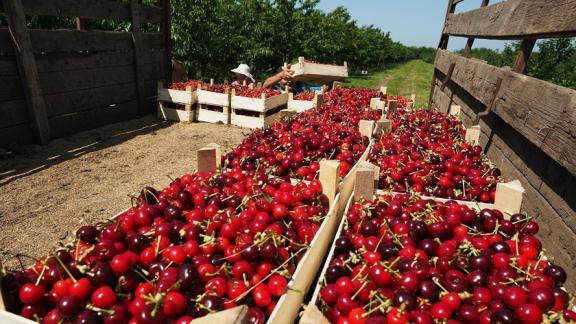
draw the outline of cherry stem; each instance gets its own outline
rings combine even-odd
[[[75,278],[66,266],[58,256],[56,254],[55,258],[57,261],[67,274],[73,281],[75,283],[77,282],[76,278]]]

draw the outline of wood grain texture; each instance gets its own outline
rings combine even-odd
[[[26,103],[27,102],[23,99],[11,101],[0,102],[0,128],[2,128],[24,124],[30,123],[30,119],[28,115]]]
[[[513,72],[507,69],[498,68],[474,60],[470,60],[443,50],[439,50],[436,60],[436,68],[446,74],[451,62],[456,62],[452,80],[480,102],[487,106],[492,102],[495,86],[498,78],[502,78],[502,84],[492,111],[500,117],[535,145],[571,172],[576,175],[576,112],[576,91]]]
[[[89,110],[99,107],[110,106],[136,99],[135,83],[127,83],[125,84],[115,84],[106,86],[55,94],[46,95],[45,99],[47,110],[49,117],[53,117],[61,115]]]
[[[15,55],[18,66],[20,80],[27,104],[29,114],[40,144],[45,144],[49,141],[51,134],[50,126],[48,120],[43,94],[36,65],[36,61],[32,51],[32,42],[26,24],[26,19],[22,5],[21,0],[2,0],[8,24],[13,42]]]
[[[444,30],[445,35],[466,36],[478,38],[499,39],[536,38],[568,36],[576,36],[576,0],[509,0],[459,14],[452,14],[447,17]]]
[[[79,90],[83,90],[116,84],[135,83],[134,69],[132,65],[125,66],[69,71],[64,71],[44,73],[40,73],[40,82],[45,94],[50,94],[61,93]]]
[[[566,224],[573,227],[574,233],[576,233],[576,224],[571,220],[575,217],[576,201],[576,192],[570,189],[576,185],[576,177],[533,144],[527,140],[498,116],[493,113],[480,119],[481,132],[480,137],[482,145],[489,151],[494,147],[498,148],[499,152],[506,152],[501,154],[491,156],[491,160],[499,167],[506,163],[515,169],[514,176],[505,175],[506,179],[511,180],[516,178],[520,179],[525,188],[529,186],[535,190],[552,205],[556,215],[565,220]],[[465,92],[455,88],[451,89],[447,88],[447,95],[454,97],[455,103],[462,106],[462,119],[465,126],[470,126],[478,113],[484,109],[484,105],[470,97],[466,97]],[[526,199],[533,199],[528,195]],[[522,175],[521,179],[516,174]],[[452,83],[451,87],[456,86]]]
[[[107,106],[101,107],[87,111],[62,115],[56,117],[50,118],[50,124],[52,128],[54,137],[59,137],[98,127],[109,124],[114,123],[133,118],[137,115],[138,105],[135,99],[128,102],[116,104],[115,106]]]
[[[130,21],[130,9],[128,4],[117,1],[101,0],[52,0],[48,1],[44,0],[22,0],[25,13],[29,15],[38,15],[64,17],[78,17],[92,19],[109,19],[119,21]],[[161,22],[161,16],[162,12],[160,8],[142,4],[139,4],[138,9],[141,13],[144,22],[157,23]]]

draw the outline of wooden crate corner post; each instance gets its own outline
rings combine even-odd
[[[395,112],[397,110],[398,104],[397,100],[389,100],[388,103],[387,111],[390,112]]]
[[[359,125],[359,129],[361,136],[365,136],[371,139],[373,135],[375,124],[375,122],[370,120],[360,120]]]
[[[354,189],[354,199],[356,200],[363,199],[368,200],[372,200],[376,189],[375,184],[376,171],[377,171],[376,167],[372,167],[361,165],[356,171],[356,177]]]
[[[392,120],[384,119],[380,119],[382,120],[376,121],[374,132],[374,137],[377,139],[386,134],[388,134],[392,132]]]
[[[300,319],[299,324],[328,324],[330,323],[316,305],[307,305],[309,306],[305,306],[305,308]]]
[[[454,116],[460,119],[461,107],[460,105],[452,104],[449,109],[449,115]]]
[[[497,183],[496,190],[494,206],[496,210],[497,209],[512,215],[520,212],[522,204],[523,197],[525,190],[519,180],[515,180],[510,182],[504,183]]]
[[[471,127],[466,129],[465,138],[465,142],[470,143],[473,145],[479,145],[480,143],[480,138],[481,130],[480,125],[476,125],[475,126],[471,126]]]
[[[198,150],[197,152],[197,156],[198,172],[203,172],[216,171],[220,167],[221,161],[220,157],[221,153],[221,149],[219,145],[212,143],[205,147]]]
[[[323,193],[327,195],[331,206],[333,205],[338,191],[338,186],[340,181],[339,170],[340,165],[339,161],[335,160],[321,160],[319,167],[319,179],[322,185]]]

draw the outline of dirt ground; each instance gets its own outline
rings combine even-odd
[[[136,192],[146,185],[162,188],[170,182],[169,177],[177,177],[196,168],[196,150],[212,142],[222,145],[224,152],[239,143],[251,131],[229,125],[200,123],[188,124],[178,124],[158,121],[153,115],[107,126],[53,141],[47,146],[22,146],[10,151],[0,151],[0,258],[8,268],[16,267],[17,263],[13,255],[20,253],[32,256],[40,256],[57,247],[59,242],[74,234],[75,230],[83,224],[94,223],[110,218],[130,206],[128,194]]]

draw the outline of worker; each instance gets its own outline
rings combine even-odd
[[[273,75],[266,79],[263,85],[264,88],[270,88],[282,91],[284,91],[287,85],[290,89],[290,92],[297,94],[304,91],[308,89],[308,86],[304,83],[300,81],[294,81],[293,78],[294,71],[290,70],[291,65],[286,65],[286,66],[278,68],[276,74]]]
[[[240,65],[236,68],[231,70],[235,75],[235,81],[230,85],[235,86],[248,86],[255,83],[255,80],[251,73],[250,68],[247,64],[238,64]]]

